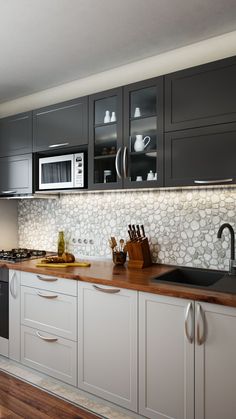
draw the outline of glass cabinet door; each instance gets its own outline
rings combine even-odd
[[[124,187],[140,188],[163,186],[163,114],[162,110],[163,106],[163,77],[157,78],[126,86],[124,89],[124,154],[122,159],[123,163],[124,181]]]
[[[121,159],[122,155],[122,124],[121,117],[122,95],[122,90],[121,88],[115,89],[90,96],[89,108],[90,116],[89,139],[89,184],[91,189],[112,189],[122,187]]]

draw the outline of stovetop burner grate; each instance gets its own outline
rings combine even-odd
[[[2,260],[6,261],[10,263],[20,262],[21,261],[33,259],[41,257],[43,257],[46,255],[46,251],[42,250],[33,249],[21,248],[14,248],[16,249],[6,250],[1,250],[0,253],[0,261]]]

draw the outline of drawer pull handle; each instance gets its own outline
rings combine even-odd
[[[54,282],[58,280],[59,279],[55,277],[49,278],[42,277],[39,275],[37,275],[37,278],[40,280],[48,282]]]
[[[194,183],[197,184],[211,184],[224,183],[228,183],[233,182],[233,178],[228,178],[230,179],[226,179],[210,180],[194,180]]]
[[[120,291],[120,289],[113,289],[101,288],[95,285],[92,286],[97,290],[101,292],[113,294],[121,292]]]
[[[47,337],[43,336],[38,332],[36,332],[36,334],[40,339],[50,342],[54,342],[58,341],[58,338],[51,337]]]
[[[70,144],[68,143],[70,142],[67,142],[63,143],[53,144],[49,145],[49,148],[53,148],[62,147]]]
[[[58,295],[44,294],[40,293],[42,292],[37,292],[37,295],[41,297],[49,299],[53,299],[58,297]]]

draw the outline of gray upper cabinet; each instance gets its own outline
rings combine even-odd
[[[0,156],[9,156],[28,153],[32,153],[32,112],[27,112],[1,119],[0,122]]]
[[[38,109],[33,112],[33,152],[60,149],[88,144],[88,97],[84,97],[73,100]]]
[[[236,57],[233,57],[208,64],[199,66],[171,74],[165,77],[165,131],[170,131],[211,125],[232,122],[236,121]]]
[[[236,173],[235,158],[236,146],[235,142],[236,134],[236,123],[224,124],[185,130],[166,133],[165,136],[165,186],[198,186],[220,184],[229,184],[236,183]]]
[[[28,194],[32,193],[32,154],[21,155],[8,157],[4,157],[0,158],[0,195],[5,196],[11,196],[17,194]]]

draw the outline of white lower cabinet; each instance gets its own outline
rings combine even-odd
[[[173,298],[147,293],[139,293],[139,413],[150,418],[161,419],[171,418],[180,419],[194,419],[194,365],[193,322],[194,308],[193,303],[188,300],[177,298]],[[185,323],[187,333],[188,337],[186,336],[185,327]]]
[[[20,356],[20,303],[21,305],[20,298],[20,286],[21,272],[14,270],[9,270],[9,358],[19,362],[21,357]]]
[[[195,359],[195,387],[196,391],[195,398],[196,412],[195,419],[236,419],[236,309],[207,303],[196,303],[196,336]]]
[[[78,384],[80,388],[133,411],[137,411],[137,296],[138,292],[128,290],[81,282],[79,285],[79,342],[78,353],[79,357]]]
[[[77,365],[76,361],[77,357],[77,343],[61,337],[43,332],[39,330],[23,326],[21,326],[21,362],[28,366],[50,375],[63,381],[76,386],[77,382],[76,378],[77,376]]]

